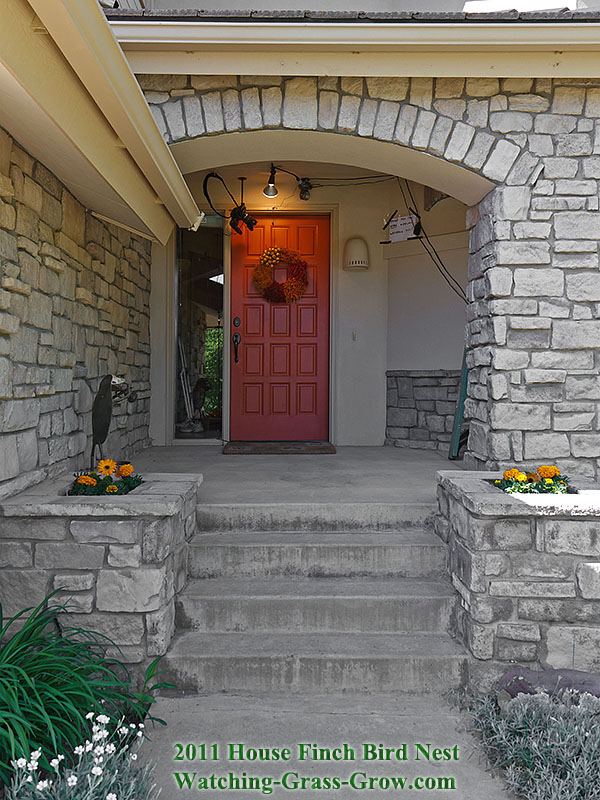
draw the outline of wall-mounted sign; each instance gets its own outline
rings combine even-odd
[[[389,238],[390,242],[396,242],[405,241],[415,235],[414,230],[417,220],[414,215],[410,215],[406,216],[399,216],[394,218],[389,225]]]

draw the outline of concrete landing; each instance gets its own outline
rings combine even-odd
[[[171,447],[153,447],[139,454],[134,460],[137,472],[184,472],[203,473],[204,479],[200,495],[201,503],[375,503],[436,503],[436,474],[438,470],[460,468],[461,462],[451,462],[441,453],[390,447],[341,447],[333,455],[223,455],[221,446],[205,445],[179,445]]]
[[[284,773],[297,773],[299,777],[338,776],[346,782],[352,773],[365,773],[367,777],[403,777],[408,778],[404,792],[418,777],[455,778],[455,791],[435,790],[423,792],[433,799],[454,796],[464,800],[508,800],[509,796],[499,780],[487,773],[479,753],[474,750],[474,739],[464,730],[465,719],[436,695],[370,696],[333,696],[222,695],[192,696],[180,698],[160,698],[152,713],[169,723],[166,728],[160,726],[149,731],[153,739],[145,747],[146,754],[158,762],[156,777],[162,789],[161,800],[182,800],[199,797],[245,800],[267,797],[276,800],[325,797],[335,800],[350,800],[365,795],[370,798],[397,797],[402,790],[377,788],[362,791],[348,786],[330,790],[290,789],[274,786],[270,794],[263,789],[197,790],[198,776],[226,776],[230,773],[279,780]],[[226,759],[228,743],[243,743],[248,747],[291,747],[291,761],[230,761]],[[354,750],[355,760],[339,761],[297,760],[299,743],[314,744],[321,748],[334,748],[346,743]],[[218,743],[219,761],[173,761],[175,743],[201,745]],[[406,742],[408,761],[363,760],[363,746],[366,742],[396,749]],[[415,758],[417,743],[442,748],[458,748],[458,760],[437,761]],[[193,789],[178,789],[173,771],[197,774]]]

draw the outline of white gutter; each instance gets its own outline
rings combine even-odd
[[[168,147],[162,138],[135,77],[96,0],[27,0],[115,132],[115,146],[125,147],[157,194],[157,202],[163,203],[179,227],[189,227],[196,224],[201,213]]]
[[[239,48],[246,50],[258,50],[264,47],[343,51],[385,50],[398,51],[442,50],[447,51],[503,51],[543,50],[557,53],[567,51],[600,51],[600,22],[512,22],[393,23],[305,21],[297,22],[230,21],[162,20],[144,19],[127,21],[112,17],[110,24],[119,43],[127,50],[154,48],[160,50]]]

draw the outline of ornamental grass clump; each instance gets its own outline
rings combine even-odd
[[[61,752],[50,761],[50,771],[42,771],[39,763],[41,751],[37,750],[13,762],[15,773],[5,800],[102,800],[156,800],[160,791],[156,786],[153,777],[155,766],[149,763],[140,766],[138,759],[138,749],[144,737],[144,723],[125,725],[123,719],[113,726],[108,715],[90,713],[86,715],[91,726],[89,738],[81,741],[67,757]]]
[[[600,796],[600,699],[589,694],[566,691],[557,696],[541,692],[533,695],[519,694],[501,710],[493,693],[471,700],[470,714],[481,744],[492,767],[501,769],[508,786],[517,796],[533,800],[594,800]]]
[[[559,468],[553,465],[542,465],[534,472],[524,472],[515,467],[504,472],[502,479],[494,480],[494,485],[508,493],[550,493],[555,494],[568,492],[569,486],[568,477],[561,474]]]
[[[85,738],[90,728],[88,713],[103,714],[117,720],[123,717],[136,723],[143,720],[154,700],[153,694],[166,685],[154,682],[159,660],[155,660],[147,669],[143,689],[135,692],[128,669],[117,660],[106,656],[107,646],[113,643],[107,638],[86,630],[64,625],[69,613],[65,605],[49,606],[52,594],[35,609],[26,609],[4,623],[0,605],[0,783],[8,784],[13,770],[12,763],[21,758],[30,759],[31,752],[41,751],[38,760],[41,769],[51,770],[51,760],[56,754],[72,752],[81,739]]]
[[[118,466],[114,459],[102,459],[98,464],[95,470],[76,473],[74,481],[68,493],[70,495],[98,496],[103,495],[123,495],[129,493],[143,482],[143,478],[135,472],[133,465],[128,463]]]

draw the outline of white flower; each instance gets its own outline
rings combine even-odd
[[[74,751],[77,756],[82,755],[84,752],[84,747],[81,745],[78,746],[74,748],[76,749]]]
[[[105,725],[110,722],[110,718],[103,714],[101,714],[96,717],[97,722],[102,723],[100,724]]]
[[[95,767],[92,767],[91,771],[93,775],[99,776],[103,774],[103,771],[101,767],[97,765],[93,766]]]
[[[49,787],[49,782],[48,780],[44,780],[37,783],[36,788],[37,791],[41,791]]]
[[[34,760],[38,761],[41,756],[41,749],[38,749],[32,752],[30,757],[32,761]]]
[[[31,783],[33,780],[31,775],[29,775],[28,777],[27,775],[26,782]]]
[[[94,716],[94,712],[89,712],[87,713],[85,718],[88,719],[88,720],[93,718]]]
[[[107,753],[111,754],[115,752],[116,748],[116,746],[112,743],[108,743],[110,744],[107,744],[105,749]]]
[[[90,752],[93,748],[93,743],[89,741],[86,741],[85,747],[85,751],[88,752]]]
[[[103,755],[105,751],[105,748],[101,745],[99,745],[95,747],[93,751],[95,755]]]
[[[38,762],[33,760],[31,762],[27,763],[27,768],[29,772],[36,771],[38,767]]]
[[[145,727],[144,723],[139,723],[138,726],[141,730],[142,729]]]
[[[132,729],[135,729],[136,725],[134,723],[130,723],[129,727]]]
[[[143,730],[142,732],[141,730],[137,732],[137,736],[138,738],[143,737]]]
[[[76,785],[78,780],[77,776],[73,775],[70,775],[67,779],[67,786],[72,787]]]
[[[27,765],[27,761],[25,758],[22,757],[18,759],[12,764],[18,769],[24,769]]]
[[[133,761],[137,760],[138,757],[136,753],[132,753],[131,756],[131,760]]]
[[[55,758],[50,761],[50,764],[57,772],[60,762],[58,758]]]
[[[129,733],[129,729],[127,727],[123,726],[120,729],[119,727],[118,733],[122,736],[123,736]]]
[[[111,792],[106,796],[106,800],[117,800],[117,798],[116,794]]]

